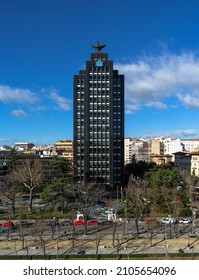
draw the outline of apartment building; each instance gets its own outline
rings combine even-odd
[[[180,171],[184,171],[190,173],[190,174],[195,176],[199,176],[199,151],[188,152],[186,151],[184,152],[178,152],[174,153],[174,161],[175,165],[178,169]]]
[[[175,152],[174,155],[174,163],[178,170],[183,172],[184,171],[190,173],[191,173],[191,165],[192,155],[190,153],[184,152]]]
[[[73,141],[71,140],[60,140],[56,142],[55,142],[53,146],[53,155],[58,155],[59,157],[63,157],[68,159],[69,162],[71,167],[73,166]]]
[[[139,139],[135,138],[131,138],[129,137],[124,139],[124,159],[125,165],[131,162],[133,157],[134,156],[137,161],[138,159],[139,151],[143,146],[143,141]]]
[[[193,152],[195,151],[191,152],[191,174],[195,176],[199,176],[199,151],[197,151]]]
[[[180,139],[176,138],[166,138],[162,140],[164,147],[164,154],[167,155],[173,155],[173,153],[180,152],[184,151],[184,146]]]
[[[134,156],[136,160],[140,160],[149,162],[154,160],[157,161],[158,163],[157,159],[155,160],[155,157],[164,155],[164,146],[161,139],[149,139],[151,140],[132,138],[125,138],[124,155],[125,153],[125,164],[127,164],[131,162],[133,156]],[[167,161],[166,159],[162,159],[162,161]],[[160,158],[159,161],[160,163]]]
[[[191,152],[197,150],[199,150],[199,139],[181,139],[181,142],[183,146],[185,151],[189,151]]]

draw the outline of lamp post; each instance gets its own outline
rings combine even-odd
[[[192,224],[192,233],[195,234],[195,223],[196,215],[196,211],[192,209],[192,219],[193,217]]]
[[[167,230],[166,221],[165,224],[165,231],[164,238],[166,241],[167,235]]]
[[[128,223],[127,210],[127,202],[128,201],[124,200],[125,206],[125,238],[127,238],[128,228]]]
[[[195,187],[191,185],[189,190],[190,192],[190,200],[192,215],[192,233],[195,233],[195,226],[196,212],[194,208],[193,198],[194,192],[193,188]]]

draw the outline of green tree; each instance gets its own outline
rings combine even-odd
[[[179,212],[180,207],[183,203],[182,188],[181,184],[182,180],[182,176],[179,173],[174,167],[162,165],[153,169],[148,175],[147,177],[149,185],[148,199],[150,200],[151,210],[152,212],[161,213],[166,213],[172,215],[177,215],[177,212]]]
[[[60,212],[64,213],[67,209],[67,205],[73,198],[70,193],[69,189],[73,181],[73,177],[69,172],[69,164],[67,159],[58,157],[53,159],[50,165],[50,171],[52,179],[52,182],[50,186],[48,186],[42,191],[41,196],[42,200],[49,205],[54,208],[56,207]]]
[[[68,209],[68,204],[74,200],[73,196],[70,194],[69,189],[71,185],[72,178],[69,175],[68,178],[58,178],[55,181],[54,179],[51,185],[44,188],[41,194],[41,198],[45,204],[46,203],[50,208],[53,208],[63,213]]]
[[[130,177],[132,177],[136,179],[138,178],[142,178],[143,179],[146,173],[150,171],[156,164],[153,162],[148,163],[148,162],[140,160],[141,161],[137,161],[134,156],[132,159],[132,162],[126,165],[125,168],[125,185],[127,185]]]
[[[17,152],[15,148],[11,148],[8,153],[7,161],[6,163],[7,173],[11,172],[15,166],[17,161]]]
[[[51,175],[53,179],[53,180],[58,179],[63,179],[67,177],[70,169],[70,165],[68,159],[67,159],[63,157],[54,157],[50,164],[50,169]]]

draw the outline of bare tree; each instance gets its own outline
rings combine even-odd
[[[43,250],[44,259],[46,259],[46,248],[47,240],[45,239],[45,235],[44,235],[46,227],[45,221],[43,219],[39,219],[37,220],[36,221],[36,231],[34,235],[35,237],[35,243],[38,242],[40,246]]]
[[[115,247],[115,240],[116,234],[118,223],[116,222],[112,222],[113,231],[112,232],[112,247]]]
[[[36,158],[27,158],[29,159],[24,159],[20,161],[20,164],[16,165],[14,169],[13,169],[11,173],[15,180],[24,186],[29,189],[29,210],[32,210],[33,197],[33,193],[34,189],[38,187],[42,182],[43,178],[43,174],[42,165],[40,159]]]
[[[181,200],[178,196],[174,196],[174,198],[172,202],[171,203],[172,210],[173,216],[174,217],[176,218],[176,222],[173,225],[174,229],[174,233],[177,234],[178,234],[178,222],[177,222],[179,219],[180,212],[183,207],[182,198]]]
[[[148,237],[150,240],[150,246],[154,245],[152,243],[153,236],[155,232],[157,226],[157,222],[156,218],[147,218],[146,217],[145,222],[147,229],[147,231],[149,235]]]
[[[96,259],[99,259],[99,255],[98,254],[100,243],[102,239],[105,235],[106,234],[100,233],[99,235],[99,232],[96,236],[96,251],[95,256],[96,254]]]
[[[119,236],[117,236],[116,252],[117,256],[117,260],[121,259],[120,258],[120,257],[119,253],[122,248],[123,243],[124,245],[125,240],[122,240],[124,239]]]
[[[107,193],[104,189],[100,188],[94,184],[90,183],[80,184],[75,183],[70,185],[68,189],[70,193],[74,198],[79,210],[83,216],[84,224],[84,234],[87,234],[87,217],[92,207],[95,206],[99,199],[103,198]]]
[[[146,193],[146,181],[142,179],[130,179],[126,193],[127,204],[132,213],[134,218],[135,218],[135,224],[137,231],[138,235],[139,233],[139,228],[138,223],[139,219],[143,217],[143,213],[146,207],[147,203],[147,201],[145,197]]]
[[[190,174],[186,172],[182,172],[181,174],[183,178],[183,183],[184,183],[186,188],[186,192],[190,202],[190,205],[193,211],[194,205],[195,207],[198,203],[198,199],[199,193],[198,188],[199,190],[199,178],[196,176],[190,175]]]
[[[1,182],[0,187],[0,193],[1,193],[7,197],[10,201],[11,202],[11,206],[12,216],[15,217],[15,205],[16,197],[18,193],[19,189],[19,185],[18,182],[16,182],[11,173],[8,173],[5,177],[3,182]]]

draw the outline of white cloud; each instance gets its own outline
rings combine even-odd
[[[5,137],[0,136],[0,145],[9,145],[7,144],[13,143],[19,141],[18,139]]]
[[[155,101],[149,101],[145,103],[146,108],[147,107],[151,107],[161,109],[167,109],[168,108],[167,104],[161,103],[163,102]]]
[[[38,101],[38,95],[35,93],[27,89],[15,88],[10,87],[5,85],[0,85],[0,101],[4,103],[9,103],[28,104],[33,104]]]
[[[70,105],[71,101],[66,98],[59,95],[57,91],[56,90],[50,91],[43,89],[36,93],[28,89],[16,88],[11,87],[6,85],[0,85],[0,102],[1,102],[5,104],[19,104],[21,108],[20,110],[13,110],[11,113],[12,116],[24,118],[28,116],[27,111],[30,113],[55,109],[59,108],[60,109],[66,111],[71,109]]]
[[[181,93],[177,95],[179,100],[188,108],[197,109],[199,109],[199,95],[196,91],[194,94],[194,92],[191,94],[183,94]]]
[[[162,109],[175,106],[175,104],[169,104],[169,98],[174,97],[178,99],[185,107],[192,109],[199,109],[199,59],[195,53],[189,52],[185,52],[178,55],[169,54],[169,53],[158,56],[151,56],[147,57],[145,56],[135,63],[127,64],[118,64],[114,66],[119,69],[120,73],[125,75],[126,103],[127,108],[131,105],[138,109],[139,109],[145,106],[150,106]]]
[[[17,110],[13,110],[11,113],[12,116],[20,118],[24,118],[28,117],[28,114],[24,111],[20,109],[15,109]]]
[[[140,107],[138,104],[127,103],[126,105],[125,114],[130,114],[134,113],[141,108]]]
[[[50,94],[51,99],[56,103],[56,106],[57,104],[59,108],[65,111],[70,110],[71,108],[70,104],[69,104],[70,102],[71,101],[66,98],[59,95],[56,91],[52,91]]]
[[[163,132],[151,132],[149,131],[144,133],[141,137],[144,138],[153,138],[157,137],[168,138],[168,137],[175,138],[181,138],[179,139],[185,138],[189,138],[187,137],[193,138],[197,138],[198,136],[198,131],[191,129],[187,129],[189,130],[179,130]]]

